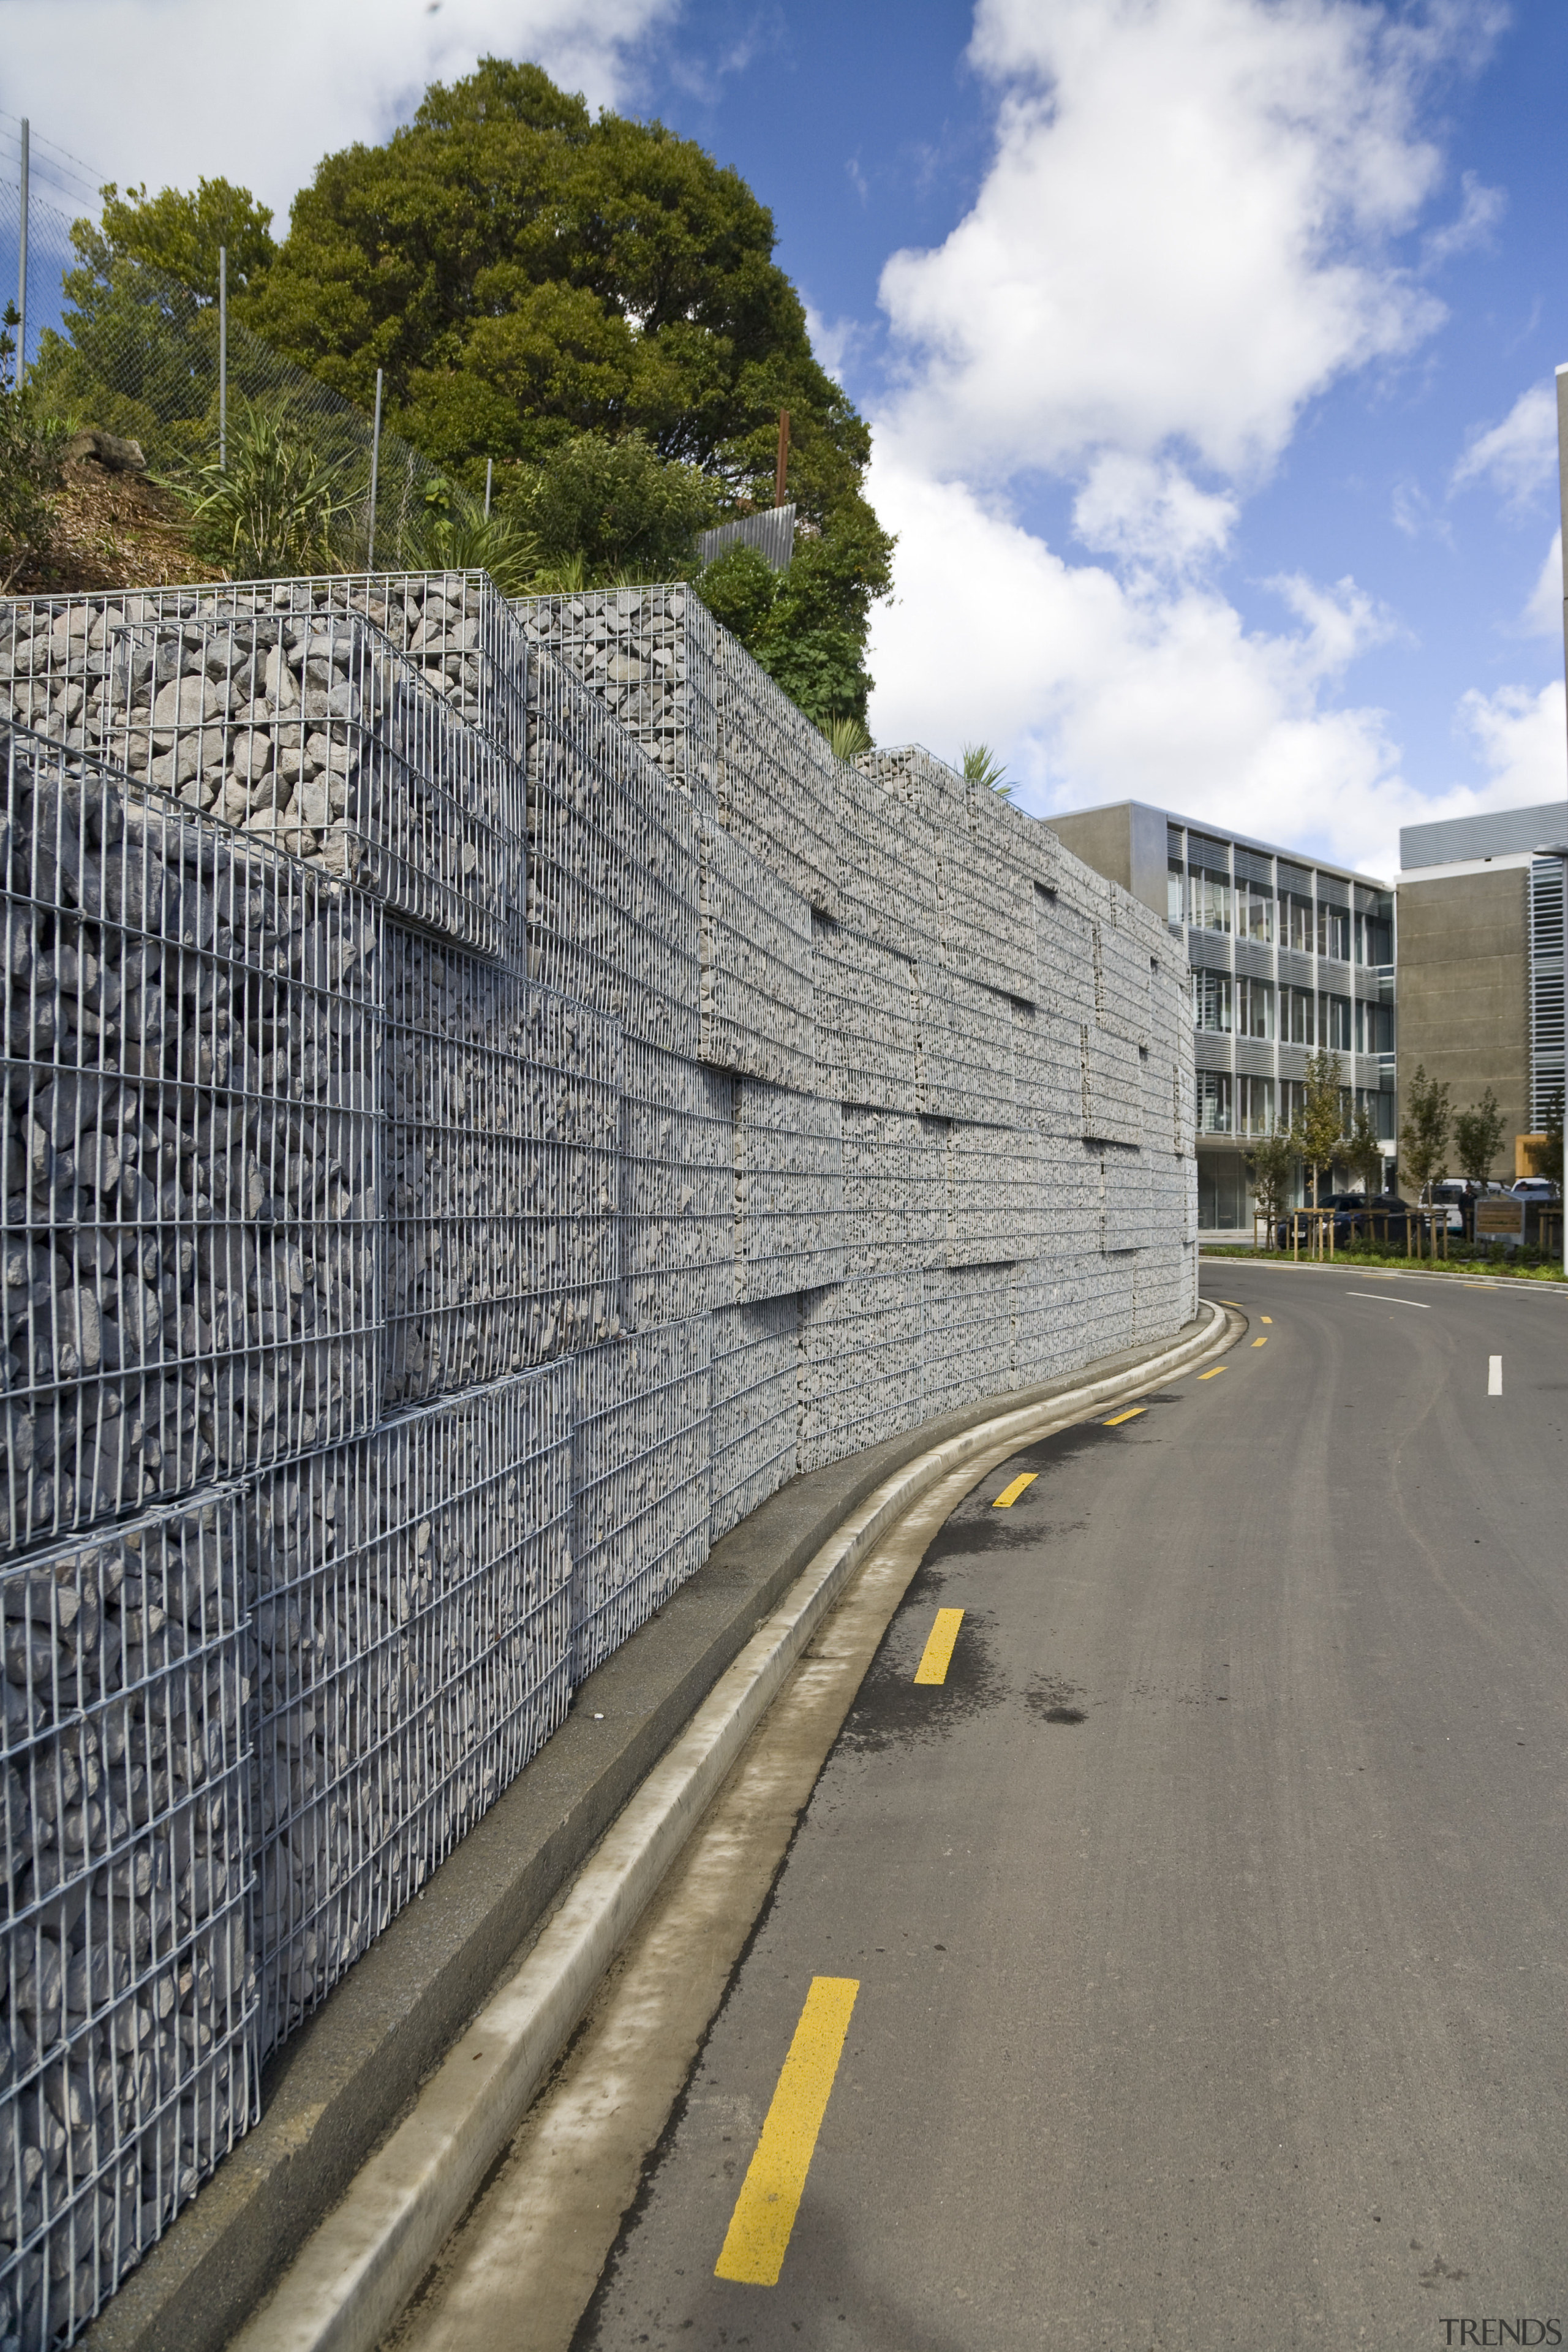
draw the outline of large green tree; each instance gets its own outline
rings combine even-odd
[[[538,462],[588,430],[615,438],[637,430],[658,453],[714,475],[731,503],[771,499],[779,409],[792,414],[789,490],[814,521],[857,496],[869,446],[866,425],[813,355],[802,302],[773,257],[773,219],[738,174],[661,125],[590,110],[534,67],[488,57],[463,80],[429,89],[413,121],[379,146],[356,145],[325,159],[293,205],[289,232],[245,314],[262,334],[362,404],[383,368],[391,421],[429,455],[471,479],[487,459]]]

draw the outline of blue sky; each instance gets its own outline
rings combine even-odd
[[[876,428],[873,496],[900,537],[898,600],[876,623],[874,731],[947,752],[984,737],[1009,759],[1025,804],[1042,812],[1132,794],[1387,871],[1401,822],[1550,797],[1567,788],[1551,382],[1568,348],[1568,10],[1550,0],[981,0],[981,5],[605,0],[590,15],[563,0],[342,0],[333,12],[284,0],[260,58],[239,15],[176,0],[4,0],[0,106],[109,175],[187,184],[200,171],[246,178],[280,209],[321,152],[402,120],[430,73],[458,73],[484,47],[532,57],[597,100],[659,116],[739,168],[775,213],[781,257],[808,301],[823,351]]]

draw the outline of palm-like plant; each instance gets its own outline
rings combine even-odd
[[[872,748],[872,739],[864,722],[858,716],[833,718],[823,724],[822,730],[836,758],[846,762],[850,761]]]
[[[1005,782],[1006,768],[995,757],[991,748],[983,741],[965,745],[962,756],[963,773],[969,783],[982,789],[991,789],[1005,799],[1010,796],[1015,788],[1013,782]]]
[[[525,595],[535,589],[539,572],[539,546],[532,533],[510,516],[494,513],[489,516],[462,508],[433,520],[408,537],[405,551],[416,567],[431,571],[485,571],[503,596]]]
[[[353,455],[329,456],[322,447],[310,419],[284,405],[268,406],[241,397],[229,424],[226,467],[212,460],[173,484],[190,502],[196,548],[203,557],[239,579],[341,571],[343,567],[337,542],[354,509],[348,494],[353,469]]]

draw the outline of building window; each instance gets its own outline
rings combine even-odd
[[[1316,1034],[1314,1014],[1315,1000],[1311,991],[1298,988],[1281,989],[1280,1034],[1283,1041],[1298,1045],[1313,1045]]]
[[[1232,1079],[1228,1074],[1205,1071],[1197,1073],[1197,1106],[1199,1132],[1208,1134],[1228,1134],[1232,1133]]]
[[[1280,1131],[1287,1131],[1296,1118],[1304,1111],[1306,1093],[1304,1081],[1280,1080],[1278,1088],[1279,1106],[1278,1114]]]
[[[1260,1137],[1273,1132],[1275,1114],[1275,1082],[1271,1078],[1242,1076],[1237,1079],[1237,1133]]]
[[[1229,1034],[1232,1028],[1232,984],[1229,975],[1199,970],[1193,974],[1194,1023],[1197,1029]]]
[[[1393,961],[1393,927],[1391,916],[1378,911],[1357,912],[1355,919],[1355,956],[1357,962],[1373,968],[1389,965]]]
[[[1291,950],[1302,953],[1310,953],[1313,950],[1315,935],[1315,910],[1311,899],[1291,894],[1285,902],[1281,920],[1282,941],[1288,936],[1288,943]]]
[[[1325,993],[1320,996],[1320,1034],[1323,1046],[1332,1051],[1348,1052],[1352,1050],[1352,1004],[1349,997]]]
[[[1349,961],[1351,954],[1351,919],[1348,908],[1320,901],[1317,911],[1317,951],[1321,956]]]
[[[1257,1039],[1272,1040],[1276,1034],[1275,1024],[1276,1003],[1273,982],[1238,974],[1236,983],[1236,1034]]]
[[[1181,863],[1172,861],[1168,867],[1167,888],[1167,920],[1171,925],[1180,927],[1184,919],[1184,873]]]
[[[1367,1111],[1373,1134],[1381,1141],[1392,1143],[1394,1135],[1395,1097],[1392,1090],[1359,1087],[1355,1091],[1355,1108]]]
[[[1232,928],[1231,884],[1227,876],[1213,869],[1194,868],[1188,876],[1188,920],[1191,926],[1228,934]]]
[[[1275,938],[1276,903],[1272,890],[1266,885],[1254,882],[1238,883],[1237,913],[1238,935],[1266,944],[1271,944]]]
[[[1356,1052],[1370,1054],[1390,1053],[1394,1051],[1394,1009],[1391,1005],[1358,1001],[1355,1006]]]

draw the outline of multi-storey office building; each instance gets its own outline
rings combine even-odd
[[[1387,884],[1133,802],[1049,819],[1063,845],[1160,913],[1185,947],[1191,975],[1197,1081],[1199,1226],[1202,1231],[1248,1229],[1252,1209],[1245,1158],[1252,1140],[1288,1125],[1301,1103],[1308,1057],[1321,1046],[1340,1055],[1349,1107],[1365,1107],[1392,1159],[1396,1133],[1394,906]]]
[[[1534,855],[1538,847],[1564,841],[1568,808],[1562,801],[1405,827],[1400,835],[1401,869],[1397,884],[1405,1081],[1418,1066],[1449,1085],[1453,1107],[1462,1110],[1490,1087],[1504,1118],[1505,1156],[1497,1172],[1527,1172],[1527,1156],[1517,1139],[1543,1129],[1564,1078],[1563,882],[1561,860]]]

